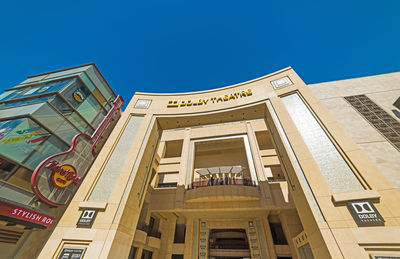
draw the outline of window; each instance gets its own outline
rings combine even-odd
[[[355,109],[374,127],[397,149],[400,151],[400,123],[381,108],[365,95],[357,95],[353,96],[344,97],[353,107]],[[400,99],[396,102],[400,105]]]
[[[1,122],[0,127],[2,137],[0,139],[0,153],[5,156],[10,158],[18,162],[22,162],[44,141],[50,136],[49,132],[48,132],[41,127],[30,119],[26,118],[21,119],[13,120]]]
[[[178,180],[179,172],[172,172],[170,173],[159,173],[158,176],[158,183],[157,187],[159,188],[170,187],[176,187],[177,185]]]
[[[176,224],[175,231],[174,239],[174,243],[185,243],[185,239],[186,225],[184,224]]]

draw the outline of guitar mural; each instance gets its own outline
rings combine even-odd
[[[64,152],[50,156],[39,164],[35,169],[31,178],[31,185],[34,192],[41,200],[52,206],[65,206],[71,199],[81,183],[89,168],[92,164],[96,156],[96,146],[107,128],[122,106],[124,101],[121,96],[117,96],[112,107],[95,131],[91,136],[82,133],[75,135],[68,150]]]

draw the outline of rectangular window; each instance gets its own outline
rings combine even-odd
[[[281,223],[274,223],[270,222],[269,224],[270,226],[271,232],[273,239],[274,244],[279,245],[286,245],[288,244],[282,227]]]
[[[186,225],[184,224],[176,224],[175,231],[174,239],[174,243],[185,243],[185,239]]]
[[[376,129],[398,150],[400,151],[400,122],[399,122],[391,116],[384,110],[374,103],[371,99],[364,95],[356,95],[352,96],[344,97],[353,107],[355,109]]]
[[[331,189],[335,193],[347,192],[351,191],[364,190],[362,185],[352,170],[339,152],[317,120],[298,94],[296,93],[282,97],[280,97],[295,125],[316,162]]]
[[[41,107],[31,114],[33,117],[38,120],[41,124],[46,126],[58,136],[68,143],[70,143],[72,139],[75,135],[79,133],[67,120],[53,109],[48,103],[44,103]]]
[[[314,259],[309,243],[306,244],[298,248],[298,253],[299,251],[300,257],[302,259]]]
[[[178,180],[179,172],[172,172],[170,173],[159,173],[158,176],[158,183],[157,187],[159,188],[168,187],[176,187],[177,185]]]

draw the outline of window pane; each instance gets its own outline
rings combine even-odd
[[[24,91],[22,90],[24,89],[19,89],[21,90],[15,90],[7,91],[1,94],[0,97],[0,101],[5,101],[10,99],[14,97],[18,94]]]
[[[92,122],[93,120],[96,116],[101,110],[102,108],[92,95],[90,95],[77,109],[77,110],[88,122]]]
[[[25,163],[25,165],[32,169],[36,168],[38,164],[51,155],[57,154],[67,150],[68,148],[69,147],[62,142],[56,137],[54,136],[50,136],[33,154]]]
[[[50,129],[57,135],[59,136],[67,142],[70,143],[72,139],[75,135],[79,133],[69,122],[46,103],[37,110],[31,115],[44,125]]]
[[[53,106],[57,108],[60,113],[61,113],[82,132],[84,132],[89,128],[90,128],[86,122],[75,112],[74,111],[63,99],[58,96],[55,96],[53,100],[50,101]]]
[[[75,108],[79,107],[90,94],[90,93],[83,85],[79,80],[75,79],[75,80],[72,84],[72,85],[62,91],[61,93],[74,108]]]
[[[54,92],[58,92],[60,91],[69,84],[73,80],[66,80],[64,81],[52,82],[48,84],[39,86],[36,86],[28,89],[26,88],[25,92],[18,96],[17,98],[22,98],[42,94]]]
[[[9,130],[8,134],[0,140],[0,153],[5,156],[10,158],[16,161],[21,162],[42,142],[49,137],[49,133],[37,124],[31,120],[27,118],[15,120],[14,124],[19,124],[14,126],[14,128]]]
[[[36,99],[32,99],[23,101],[18,101],[10,103],[6,103],[5,105],[1,106],[0,105],[0,109],[10,108],[12,107],[24,105],[31,104],[35,103],[44,102],[52,98],[51,96],[49,97],[40,98]]]

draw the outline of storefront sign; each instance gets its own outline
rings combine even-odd
[[[87,248],[79,248],[69,247],[71,248],[66,247],[64,248],[63,248],[58,257],[58,259],[79,259],[83,258],[84,253],[86,249]]]
[[[91,227],[93,223],[98,211],[93,209],[84,209],[77,223],[77,226]]]
[[[84,101],[84,97],[82,93],[77,90],[77,92],[76,90],[73,94],[74,99],[78,102],[80,103]]]
[[[42,161],[35,169],[31,178],[31,183],[32,189],[38,198],[50,205],[55,206],[65,206],[71,199],[77,190],[96,156],[95,148],[102,135],[123,104],[122,98],[119,95],[114,102],[113,106],[96,130],[91,136],[84,134],[77,134],[72,140],[70,149],[61,153],[53,155]]]
[[[54,219],[54,217],[28,209],[8,203],[4,201],[0,201],[0,215],[20,220],[26,221],[32,223],[36,225],[40,225],[46,227],[47,227],[51,225]]]
[[[81,177],[78,177],[76,170],[72,165],[65,164],[63,165],[54,160],[53,160],[48,163],[44,166],[52,170],[53,172],[50,178],[53,185],[54,186],[60,188],[64,188],[68,186],[72,183],[78,185],[81,183],[82,179]]]
[[[174,107],[195,106],[206,105],[209,103],[215,103],[224,102],[232,100],[234,100],[252,95],[252,89],[248,89],[247,91],[234,92],[234,93],[216,97],[205,98],[201,98],[192,100],[179,100],[181,101],[175,100],[170,100],[167,105],[167,107]]]
[[[371,201],[349,201],[351,202],[347,202],[347,206],[352,216],[356,222],[358,226],[379,226],[384,224],[384,220]]]

